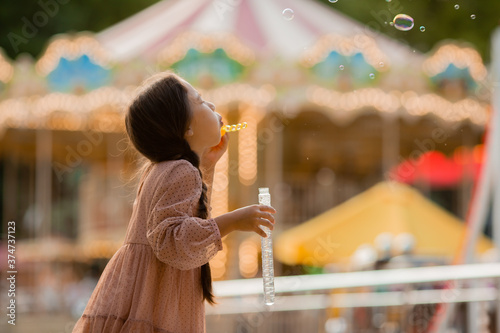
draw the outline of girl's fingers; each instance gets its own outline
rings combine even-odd
[[[269,221],[274,224],[275,220],[273,215],[271,213],[267,213],[265,212],[261,214],[261,218],[263,218]]]
[[[275,229],[274,228],[274,224],[270,221],[264,218],[260,218],[258,222],[259,224],[260,225],[261,225],[270,229],[271,230]]]
[[[266,211],[270,213],[275,214],[276,212],[276,211],[273,207],[265,205],[259,205],[259,209],[262,211]]]
[[[257,233],[262,237],[267,237],[267,234],[259,227],[257,227]]]

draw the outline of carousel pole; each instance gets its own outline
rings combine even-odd
[[[35,211],[34,215],[40,214],[40,225],[34,224],[33,235],[34,233],[34,241],[46,242],[51,230],[51,215],[52,193],[52,176],[51,171],[52,149],[52,134],[50,129],[42,128],[35,130],[36,159],[35,164]],[[35,288],[39,290],[43,287],[43,282],[39,281],[41,274],[44,269],[43,261],[35,263],[34,269],[35,279]],[[36,216],[33,221],[37,221]]]
[[[382,163],[383,175],[389,175],[393,166],[397,165],[400,152],[399,118],[397,114],[382,113],[382,118]]]
[[[467,220],[468,224],[468,231],[465,240],[465,244],[458,261],[467,264],[475,262],[475,250],[479,236],[480,236],[486,222],[490,199],[493,204],[500,204],[500,199],[498,193],[500,193],[500,177],[495,178],[494,171],[497,170],[499,164],[500,144],[500,94],[497,88],[500,77],[500,30],[498,27],[493,36],[492,42],[493,76],[493,87],[492,96],[493,112],[485,140],[486,152],[479,180],[472,198],[469,215]],[[467,332],[473,333],[478,332],[479,324],[479,304],[472,302],[467,304]],[[498,250],[500,244],[500,212],[497,205],[493,205],[493,239]],[[450,302],[445,308],[444,312],[438,319],[437,329],[431,332],[444,332],[454,307]],[[500,294],[497,294],[496,314],[497,326],[496,332],[500,333]],[[500,286],[500,281],[497,281],[497,285]],[[472,285],[476,282],[472,280]]]
[[[482,172],[477,189],[478,192],[472,205],[471,216],[471,230],[466,241],[463,257],[466,264],[474,262],[474,255],[477,242],[486,222],[488,210],[491,202],[499,203],[498,195],[494,194],[499,192],[494,190],[495,186],[499,188],[500,182],[494,173],[497,168],[499,155],[500,129],[500,117],[499,113],[500,109],[498,92],[495,88],[499,78],[499,67],[498,59],[500,56],[500,31],[497,27],[492,40],[493,78],[493,87],[492,96],[493,112],[490,121],[488,133],[486,140],[486,155]],[[468,303],[468,332],[475,332],[478,330],[479,304],[475,303]],[[498,210],[494,204],[493,209],[493,239],[497,247],[500,245],[500,230],[497,229],[500,225],[498,219],[499,215]],[[497,320],[500,319],[498,306],[500,305],[499,297],[497,297]],[[497,332],[499,331],[497,321]]]
[[[493,82],[493,90],[492,97],[493,113],[492,130],[493,132],[491,145],[495,148],[489,151],[495,155],[491,157],[494,170],[497,170],[496,179],[494,182],[492,192],[493,199],[492,214],[492,220],[493,240],[497,250],[500,249],[500,176],[498,173],[498,169],[500,166],[500,110],[500,91],[499,87],[500,81],[500,28],[498,28],[493,32],[492,43],[492,60]],[[497,293],[496,312],[496,333],[500,333],[500,293]],[[497,282],[497,288],[500,288],[500,278]]]
[[[35,233],[35,238],[45,238],[51,235],[51,216],[52,194],[52,174],[51,170],[52,150],[52,133],[50,129],[41,128],[36,130],[36,167],[35,190],[35,201],[36,211],[41,213],[41,223]]]

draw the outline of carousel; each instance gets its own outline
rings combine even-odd
[[[159,71],[173,70],[197,87],[206,99],[213,102],[227,124],[247,122],[248,128],[231,135],[229,149],[217,166],[212,197],[213,216],[256,202],[258,186],[269,186],[277,212],[277,235],[332,208],[384,180],[397,180],[411,184],[429,195],[436,185],[420,177],[422,166],[418,161],[424,155],[441,154],[444,159],[477,156],[491,111],[486,68],[473,46],[450,42],[439,45],[430,54],[422,54],[408,46],[386,37],[319,3],[303,0],[294,0],[286,4],[294,11],[285,15],[281,1],[165,0],[99,33],[86,32],[54,36],[39,60],[22,55],[13,60],[0,56],[0,132],[3,179],[3,221],[16,220],[18,227],[18,253],[20,263],[81,262],[110,258],[124,239],[138,180],[133,177],[140,162],[136,153],[129,147],[124,130],[124,116],[127,104],[142,80]],[[255,278],[259,273],[259,240],[245,233],[224,238],[224,249],[211,261],[214,279]],[[463,217],[464,211],[460,210],[474,181],[474,171],[459,171],[453,181],[437,185],[454,193],[450,207],[454,214]],[[440,170],[431,166],[425,170],[432,175]],[[284,273],[282,266],[277,264],[276,274]],[[457,163],[465,169],[471,163]]]

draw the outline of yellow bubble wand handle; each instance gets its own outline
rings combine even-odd
[[[240,123],[231,125],[226,125],[221,128],[221,136],[222,136],[227,132],[233,132],[238,131],[247,127],[247,123],[246,122],[242,122],[244,123]]]

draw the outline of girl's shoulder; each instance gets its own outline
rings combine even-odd
[[[153,170],[157,177],[165,178],[178,177],[193,177],[197,180],[201,178],[198,169],[194,166],[188,161],[183,159],[178,160],[174,160],[164,161],[157,163],[153,166]]]
[[[165,191],[166,188],[174,189],[178,187],[187,188],[191,188],[196,191],[201,190],[202,182],[198,169],[192,165],[189,161],[183,160],[172,160],[155,163],[152,167],[143,184],[145,196],[154,196],[158,193]]]

